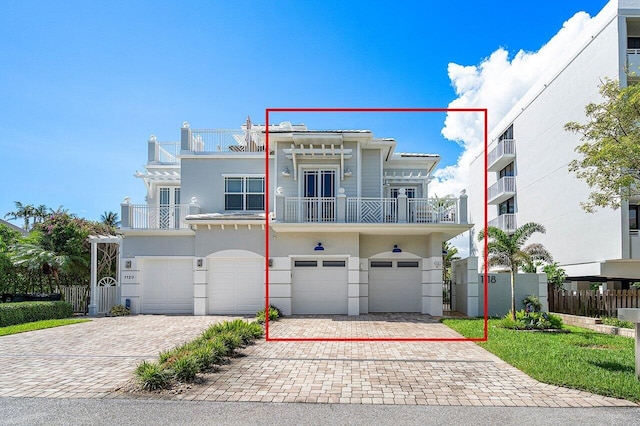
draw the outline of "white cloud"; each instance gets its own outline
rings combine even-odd
[[[579,12],[565,22],[562,28],[551,40],[536,52],[527,52],[520,50],[511,60],[507,50],[500,47],[478,65],[466,66],[450,63],[448,67],[448,74],[457,97],[449,104],[449,108],[486,108],[488,112],[488,127],[490,131],[531,88],[549,81],[553,76],[593,35],[605,16],[590,17],[586,12]],[[464,149],[455,165],[436,170],[429,192],[441,196],[448,194],[457,194],[468,186],[469,178],[469,165],[476,156],[482,153],[484,126],[482,114],[473,113],[452,112],[447,115],[442,133],[444,137],[459,144]],[[468,237],[463,236],[451,241],[463,252],[468,253]]]
[[[511,60],[505,48],[499,48],[478,65],[466,66],[450,63],[448,67],[448,74],[457,97],[449,104],[449,108],[484,108],[488,109],[489,131],[494,127],[537,81],[549,81],[560,65],[564,64],[591,36],[594,32],[596,18],[591,18],[586,12],[579,12],[563,24],[562,28],[549,42],[536,52],[527,52],[520,50]],[[436,171],[435,178],[430,187],[430,194],[457,194],[469,184],[468,167],[471,161],[483,151],[483,119],[481,114],[453,112],[447,115],[442,133],[444,137],[459,144],[464,149],[456,164]]]

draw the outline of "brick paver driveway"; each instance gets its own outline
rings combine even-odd
[[[539,383],[471,342],[274,342],[261,340],[256,345],[243,349],[243,355],[225,366],[204,385],[196,385],[182,394],[142,395],[137,396],[192,400],[337,403],[570,407],[635,405],[629,402]],[[87,323],[11,336],[0,337],[0,396],[85,397],[116,397],[129,398],[130,394],[109,392],[131,378],[134,367],[141,359],[153,359],[161,351],[195,336],[210,324],[225,317],[189,317],[136,316],[116,318],[103,318]],[[457,333],[425,316],[396,314],[353,317],[289,317],[271,324],[270,337],[460,337]]]

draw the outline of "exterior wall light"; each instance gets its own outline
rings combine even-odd
[[[282,176],[286,176],[286,177],[290,176],[290,172],[288,167],[286,165],[282,172]]]
[[[203,260],[202,258],[198,258],[196,263],[198,268],[204,267],[203,266]]]
[[[273,259],[271,258],[269,258],[268,262],[268,266],[271,267],[273,266]]]
[[[125,268],[127,269],[131,269],[132,265],[132,261],[130,260],[126,260],[125,263]]]
[[[324,251],[324,247],[323,247],[321,242],[318,242],[316,248],[315,246],[314,251]]]
[[[403,251],[398,247],[397,243],[396,245],[394,245],[392,252],[395,253],[400,253]]]

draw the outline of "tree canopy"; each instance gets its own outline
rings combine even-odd
[[[619,208],[623,202],[631,197],[640,195],[640,85],[632,85],[622,89],[618,81],[606,79],[598,88],[604,100],[600,103],[589,103],[585,108],[587,123],[568,122],[565,126],[565,130],[578,134],[582,143],[574,149],[582,156],[569,164],[569,170],[579,178],[584,180],[592,190],[587,201],[580,204],[586,212],[593,212],[599,207]]]

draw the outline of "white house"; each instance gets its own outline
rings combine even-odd
[[[634,281],[640,281],[640,239],[638,235],[638,199],[632,199],[619,210],[601,209],[594,214],[585,213],[580,206],[580,201],[586,201],[590,191],[586,184],[567,170],[569,162],[578,157],[574,150],[580,142],[578,136],[563,129],[569,121],[586,122],[585,107],[588,103],[601,101],[597,88],[605,78],[616,79],[623,85],[635,83],[640,72],[640,0],[610,1],[594,19],[593,34],[584,44],[571,47],[574,52],[567,61],[548,65],[556,69],[551,78],[537,83],[491,131],[488,153],[488,189],[479,178],[485,172],[483,156],[478,157],[470,167],[471,176],[470,195],[470,219],[476,223],[475,236],[483,217],[483,192],[488,190],[489,224],[511,232],[519,225],[529,222],[538,222],[546,227],[546,235],[536,234],[530,241],[544,244],[567,272],[574,288],[588,288],[592,282],[608,282],[610,286],[625,286]],[[474,237],[478,256],[480,247]]]
[[[264,306],[266,269],[269,275],[269,300],[288,314],[340,314],[357,315],[370,312],[414,312],[442,315],[442,242],[470,229],[467,218],[467,197],[438,199],[428,198],[428,181],[439,160],[439,155],[395,153],[396,140],[374,138],[369,130],[342,130],[316,131],[286,122],[270,126],[268,147],[264,127],[247,122],[240,130],[196,130],[183,123],[180,142],[159,142],[153,135],[148,142],[148,161],[144,171],[135,174],[146,185],[147,197],[145,204],[134,204],[127,198],[121,206],[121,301],[129,300],[133,313],[253,314]],[[267,199],[266,161],[270,186]],[[268,231],[268,254],[265,237]]]

